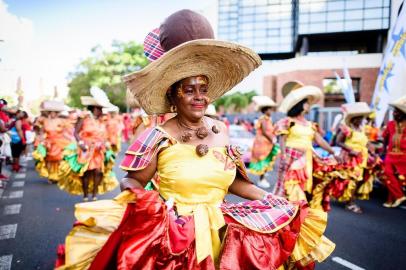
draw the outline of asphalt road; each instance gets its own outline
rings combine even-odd
[[[19,174],[13,174],[3,193],[0,189],[0,270],[15,269],[53,269],[58,244],[63,242],[74,221],[73,212],[74,203],[82,202],[80,196],[71,196],[60,190],[54,185],[48,184],[46,180],[39,177],[33,167],[33,161],[28,161],[26,171]],[[383,199],[382,191],[378,190],[370,201],[359,202],[365,212],[361,216],[345,211],[342,205],[333,203],[333,208],[329,215],[329,222],[326,234],[337,246],[333,254],[324,262],[317,265],[316,269],[323,270],[332,269],[336,270],[345,269],[363,270],[361,269],[391,270],[406,269],[406,208],[388,209],[382,207]],[[112,198],[119,193],[118,189],[105,195],[98,197],[103,198]],[[119,169],[115,169],[117,176],[121,178],[123,174]],[[237,197],[230,196],[227,200],[238,201]],[[275,179],[271,173],[268,178]],[[118,162],[123,157],[119,156]]]

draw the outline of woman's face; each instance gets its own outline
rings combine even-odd
[[[102,114],[102,107],[94,106],[92,112],[95,117],[100,117]]]
[[[360,127],[363,123],[364,117],[362,116],[358,116],[360,117],[353,117],[355,118],[351,119],[351,123],[356,127]]]
[[[58,112],[52,111],[49,113],[49,116],[52,118],[56,118],[58,116]]]
[[[310,112],[310,106],[308,102],[306,101],[303,105],[303,113],[306,114]]]
[[[207,108],[210,103],[210,99],[208,96],[208,79],[204,76],[194,76],[182,80],[178,85],[177,89],[175,89],[175,93],[172,93],[173,102],[177,109],[177,113],[187,118],[194,119],[199,119],[203,117]]]
[[[406,120],[405,114],[406,113],[404,113],[400,110],[397,108],[395,108],[393,112],[393,116],[395,121],[400,122],[404,120],[405,118]]]

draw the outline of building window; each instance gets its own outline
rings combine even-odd
[[[346,101],[344,97],[343,90],[341,86],[336,79],[337,78],[325,78],[322,83],[323,87],[323,90],[325,98],[325,107],[335,107],[339,106],[344,103],[346,103]],[[353,90],[354,90],[355,100],[358,101],[360,100],[360,78],[352,78],[351,77]]]
[[[385,0],[337,0],[331,1],[309,0],[299,0],[299,34],[322,33],[326,33],[344,31],[354,31],[388,29],[390,10],[390,2]]]

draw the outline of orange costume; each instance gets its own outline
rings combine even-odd
[[[58,183],[58,186],[63,190],[75,195],[79,195],[83,194],[82,184],[81,179],[87,171],[96,170],[100,170],[103,174],[102,182],[98,187],[98,193],[102,194],[115,188],[118,184],[116,178],[112,169],[114,165],[115,157],[108,145],[108,139],[106,125],[102,119],[98,120],[89,115],[85,116],[84,117],[82,126],[79,132],[79,137],[86,147],[86,151],[84,151],[79,147],[75,146],[66,150],[64,154],[65,156],[64,161],[61,165],[60,170],[63,177]],[[88,189],[93,190],[93,181],[90,181]]]
[[[258,120],[256,127],[256,135],[252,151],[251,162],[249,168],[251,173],[261,175],[267,172],[272,170],[274,162],[280,148],[272,142],[271,142],[264,136],[263,131],[263,127],[268,136],[276,140],[274,132],[274,127],[270,117],[266,115],[262,115]]]
[[[109,116],[107,119],[106,124],[107,134],[108,140],[111,146],[113,151],[116,153],[120,151],[121,149],[121,133],[123,129],[123,121],[121,117],[122,116],[116,115],[114,116]]]
[[[68,146],[72,142],[73,138],[66,133],[66,130],[68,122],[63,119],[59,118],[47,118],[43,120],[43,135],[41,141],[38,142],[39,144],[36,150],[33,154],[34,157],[37,161],[37,165],[36,167],[41,177],[46,177],[52,181],[59,181],[58,168],[60,163],[63,158],[63,154],[64,148]]]

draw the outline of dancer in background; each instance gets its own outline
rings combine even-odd
[[[64,109],[64,103],[57,101],[43,101],[42,110],[47,112],[47,118],[42,120],[42,127],[38,134],[38,145],[33,153],[33,157],[36,162],[36,168],[40,176],[48,179],[50,183],[59,181],[59,166],[62,160],[64,150],[72,141],[72,137],[66,136],[67,122],[58,116]]]
[[[260,176],[258,186],[266,189],[270,187],[270,184],[265,177],[266,173],[273,170],[275,160],[279,152],[279,148],[276,142],[276,136],[274,133],[274,128],[271,117],[272,111],[276,108],[276,103],[272,99],[267,96],[256,96],[252,98],[256,106],[256,110],[262,113],[262,116],[256,121],[256,135],[252,149],[251,161],[249,165],[249,169],[251,173]]]
[[[388,190],[388,196],[387,200],[384,204],[384,207],[397,207],[406,200],[402,187],[406,185],[406,96],[404,96],[389,104],[394,108],[393,115],[394,120],[389,122],[388,123],[386,128],[383,132],[384,143],[386,152],[386,156],[384,162],[384,167],[385,177],[383,181]]]
[[[76,147],[68,148],[65,152],[65,157],[60,169],[63,176],[58,185],[61,189],[75,195],[83,195],[84,202],[88,200],[89,190],[92,194],[93,200],[97,200],[97,194],[102,194],[115,188],[118,184],[114,172],[112,171],[114,164],[115,156],[108,141],[108,135],[105,123],[102,118],[102,107],[113,107],[103,90],[96,88],[91,89],[92,96],[82,96],[81,99],[82,104],[87,107],[88,111],[81,116],[76,125],[74,134],[78,143]]]
[[[363,199],[369,198],[369,194],[372,190],[372,184],[373,178],[368,177],[367,181],[364,181],[364,174],[367,164],[369,155],[368,152],[368,138],[365,132],[364,122],[366,118],[371,112],[369,106],[364,102],[358,102],[341,105],[344,115],[344,121],[337,136],[336,145],[342,148],[342,153],[344,162],[341,174],[344,179],[339,181],[343,181],[343,183],[336,182],[333,193],[338,200],[346,203],[346,209],[355,213],[362,213],[361,208],[354,202],[357,197],[365,198]]]
[[[309,112],[310,106],[317,103],[323,95],[321,90],[314,86],[305,86],[298,82],[290,82],[285,84],[282,90],[284,98],[279,108],[279,111],[286,113],[287,117],[282,119],[276,123],[276,134],[280,136],[280,140],[281,156],[279,168],[278,181],[275,190],[275,194],[284,196],[290,201],[301,201],[299,200],[311,201],[314,196],[321,197],[324,191],[324,186],[320,183],[325,179],[318,179],[318,183],[313,181],[313,173],[321,173],[321,170],[332,170],[333,166],[338,164],[336,161],[331,159],[324,161],[315,154],[313,150],[313,143],[315,143],[325,150],[337,160],[341,162],[341,159],[317,131],[317,127],[311,122],[305,119],[305,115]],[[321,199],[310,205],[314,208],[323,209],[322,203]],[[319,185],[317,189],[314,189],[316,185]]]

